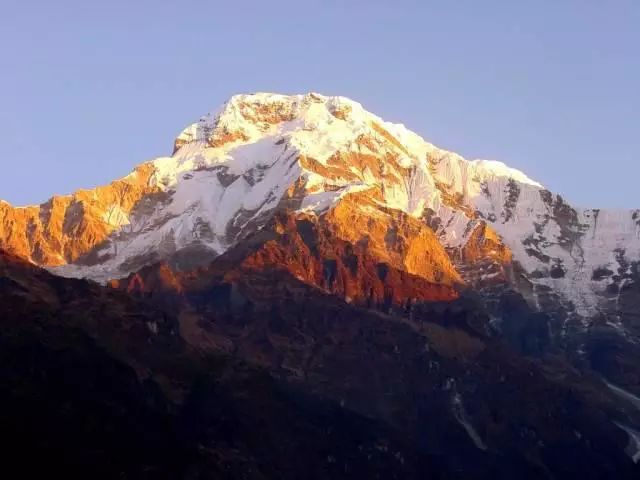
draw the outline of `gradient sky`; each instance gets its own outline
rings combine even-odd
[[[433,143],[471,158],[497,159],[519,169],[580,206],[640,207],[637,185],[640,169],[640,0],[433,1],[339,0],[311,1],[221,1],[111,0],[106,2],[3,0],[0,21],[0,147],[0,197],[16,204],[38,203],[52,195],[103,184],[128,173],[139,162],[170,153],[174,137],[184,126],[223,103],[231,94],[261,91],[298,94],[310,91],[348,96],[388,121],[401,122]]]

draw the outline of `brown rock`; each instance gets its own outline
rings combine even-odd
[[[146,195],[157,191],[157,187],[151,186],[149,181],[154,172],[153,166],[148,162],[138,167],[129,175],[108,185],[89,190],[80,190],[71,195],[57,196],[38,206],[14,207],[5,202],[0,202],[0,246],[20,257],[43,266],[56,266],[75,261],[105,240],[117,227],[117,215],[130,215],[140,200]]]

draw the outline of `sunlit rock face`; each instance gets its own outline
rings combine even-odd
[[[112,234],[119,231],[130,223],[131,216],[136,215],[141,199],[151,196],[160,190],[149,182],[154,170],[151,164],[142,164],[127,176],[108,185],[89,190],[80,190],[71,195],[55,196],[39,206],[13,207],[5,202],[0,201],[0,244],[8,250],[39,265],[46,266],[58,266],[82,261],[82,257],[101,245]]]
[[[505,284],[518,290],[533,308],[551,311],[575,325],[588,325],[596,315],[604,316],[603,323],[621,331],[637,328],[634,295],[640,251],[640,212],[575,208],[522,173],[496,161],[469,160],[436,147],[401,125],[386,122],[350,99],[312,94],[290,96],[259,93],[234,96],[219,109],[184,129],[175,140],[173,154],[144,163],[126,177],[107,186],[54,198],[40,206],[18,208],[0,203],[0,246],[64,276],[85,277],[103,282],[124,277],[157,261],[165,261],[175,270],[188,270],[204,265],[268,226],[283,229],[279,239],[251,259],[256,265],[297,244],[287,234],[287,228],[300,237],[299,225],[309,225],[323,250],[316,258],[307,243],[288,253],[300,277],[349,298],[364,298],[381,288],[343,262],[347,251],[360,251],[371,265],[378,264],[442,287],[442,292],[464,285],[476,289]],[[322,247],[330,237],[335,246]]]

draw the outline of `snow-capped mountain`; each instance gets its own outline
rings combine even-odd
[[[387,122],[364,109],[360,104],[343,97],[328,97],[313,93],[290,96],[262,93],[233,96],[217,113],[206,115],[177,135],[173,154],[140,165],[128,176],[104,187],[59,197],[39,206],[15,207],[0,201],[0,245],[60,275],[105,281],[123,277],[161,259],[168,260],[184,270],[208,262],[265,226],[277,213],[285,211],[308,218],[331,215],[339,206],[341,213],[332,215],[341,239],[354,244],[376,237],[369,230],[381,229],[382,234],[368,246],[380,261],[435,283],[454,287],[463,283],[478,288],[498,283],[512,284],[535,308],[559,309],[585,320],[603,314],[611,325],[620,326],[635,309],[623,293],[635,288],[640,250],[640,210],[619,211],[575,208],[524,174],[497,161],[468,160],[430,144],[403,126]],[[402,246],[390,246],[400,237]]]

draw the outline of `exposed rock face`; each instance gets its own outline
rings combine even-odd
[[[343,299],[348,302],[384,310],[421,301],[450,301],[458,297],[461,281],[447,255],[430,230],[421,223],[405,215],[386,215],[376,220],[358,215],[358,210],[345,205],[319,216],[304,213],[278,214],[257,234],[248,238],[214,261],[211,267],[185,273],[175,271],[163,263],[154,268],[142,270],[125,279],[109,281],[111,286],[140,294],[182,293],[189,289],[189,279],[220,277],[231,282],[262,271],[276,271],[287,272],[299,280]],[[363,221],[367,223],[368,229],[361,229]],[[344,214],[348,214],[348,218],[339,218]]]
[[[468,286],[480,288],[495,284],[502,284],[510,282],[510,272],[513,260],[512,253],[495,230],[484,221],[478,221],[469,225],[470,231],[467,235],[466,242],[458,248],[449,248],[449,253]]]
[[[413,300],[451,300],[457,297],[456,287],[461,281],[448,256],[431,231],[420,222],[400,212],[383,212],[363,214],[358,199],[345,199],[339,206],[320,216],[305,213],[274,217],[268,229],[276,235],[249,255],[240,265],[240,270],[284,269],[306,282],[351,301],[381,305],[386,302],[397,304]]]
[[[71,195],[53,197],[42,205],[17,208],[11,207],[8,203],[0,201],[0,246],[23,258],[43,266],[57,266],[75,262],[82,263],[83,257],[101,245],[113,233],[128,225],[141,199],[159,190],[149,182],[155,170],[151,164],[142,164],[126,177],[113,182],[109,185],[91,190],[81,190]]]

